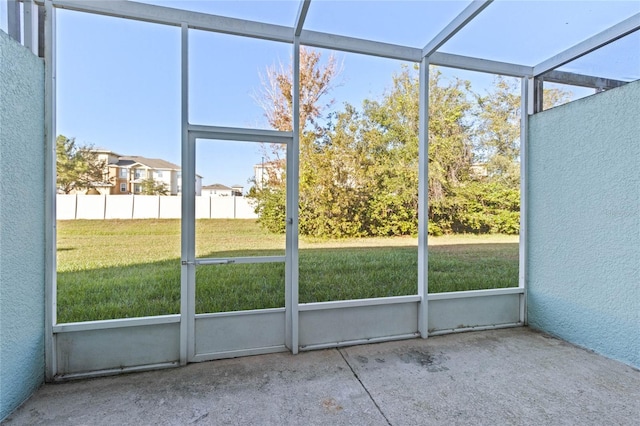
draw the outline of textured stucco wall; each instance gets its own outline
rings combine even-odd
[[[528,317],[530,325],[574,343],[636,367],[640,364],[640,80],[622,87],[537,114],[531,118],[529,132],[529,172],[528,179],[529,201],[529,230]]]
[[[44,66],[41,60],[0,31],[0,420],[4,418],[38,388],[44,379],[44,194]]]

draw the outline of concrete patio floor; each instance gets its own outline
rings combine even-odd
[[[302,353],[295,356],[283,353],[193,364],[180,368],[56,384],[47,384],[3,423],[9,425],[177,425],[200,424],[275,425],[465,425],[529,424],[534,425],[637,425],[640,420],[640,371],[527,328],[476,332]]]

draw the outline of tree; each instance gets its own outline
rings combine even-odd
[[[305,235],[311,235],[319,237],[339,237],[368,235],[368,209],[375,182],[370,154],[372,145],[377,141],[366,132],[368,124],[365,117],[350,105],[346,104],[344,111],[332,114],[335,123],[327,126],[324,130],[325,136],[312,144],[306,143],[300,157],[300,232]]]
[[[140,181],[141,189],[141,195],[168,195],[169,192],[165,184],[161,182],[157,182],[152,178],[148,178]]]
[[[406,67],[393,78],[391,88],[380,101],[365,100],[361,111],[346,103],[342,111],[333,112],[321,128],[317,119],[323,108],[317,107],[320,97],[308,96],[305,101],[316,103],[301,109],[304,122],[300,145],[299,208],[299,225],[301,234],[322,237],[334,237],[380,235],[404,235],[417,233],[418,178],[419,82],[417,73]],[[459,180],[468,175],[471,148],[464,121],[470,106],[466,99],[467,83],[457,80],[451,83],[440,80],[440,73],[436,72],[431,80],[432,101],[438,105],[431,110],[431,140],[429,158],[432,171],[429,184],[431,198],[441,200]],[[257,212],[263,225],[272,230],[284,231],[284,224],[272,224],[273,219],[284,219],[284,180],[270,182],[268,186],[252,192],[257,201]],[[304,74],[313,78],[302,79],[305,84],[315,87],[315,91],[307,89],[306,93],[327,93],[334,72],[320,67],[320,54],[305,52],[307,59],[301,61],[306,66]],[[290,128],[291,98],[271,96],[276,106],[268,110],[266,114],[273,126],[281,130]],[[281,91],[290,90],[289,80],[281,67],[281,74],[270,74],[274,87]]]
[[[85,190],[108,184],[108,179],[105,173],[105,163],[99,160],[97,154],[90,145],[78,145],[74,138],[68,138],[63,135],[59,135],[56,140],[56,164],[57,178],[56,183],[59,190],[66,194],[76,191]]]
[[[488,177],[492,180],[498,180],[512,188],[518,188],[520,180],[520,167],[519,163],[520,147],[520,95],[516,80],[498,76],[494,81],[494,88],[484,96],[477,95],[475,139],[475,146],[476,162],[482,164],[486,169]]]
[[[391,86],[379,100],[365,100],[360,109],[346,103],[342,110],[332,112],[322,123],[319,114],[329,103],[322,105],[322,98],[310,96],[305,100],[314,104],[302,109],[302,127],[300,143],[299,208],[299,229],[301,234],[319,237],[339,237],[416,235],[418,227],[419,79],[416,69],[405,66],[392,79]],[[435,234],[459,232],[470,233],[502,232],[516,234],[519,230],[519,177],[520,99],[514,85],[499,77],[494,89],[482,97],[473,95],[469,82],[458,79],[446,79],[437,68],[430,71],[429,144],[428,160],[429,232]],[[280,166],[280,175],[253,189],[250,195],[255,198],[260,222],[270,231],[285,232],[285,165],[277,149],[270,154]],[[313,60],[306,60],[306,83],[317,89],[312,93],[327,94],[332,83],[329,77],[335,74],[322,68],[319,54],[306,52]],[[264,113],[274,128],[290,130],[291,96],[271,96],[274,105]],[[270,73],[273,88],[290,94],[290,79],[282,66],[279,73]],[[481,161],[491,173],[483,178],[472,170],[474,158]]]
[[[381,102],[365,101],[364,105],[365,113],[376,125],[381,135],[381,142],[375,152],[376,174],[379,178],[370,205],[372,220],[370,234],[375,235],[404,235],[417,233],[418,211],[418,193],[419,79],[416,71],[404,66],[401,72],[393,77],[391,89],[386,93]],[[430,102],[429,115],[429,169],[428,190],[430,202],[429,218],[433,221],[439,204],[452,195],[461,181],[468,179],[471,162],[471,144],[466,123],[471,106],[468,100],[469,83],[462,80],[445,80],[439,70],[433,69],[429,83]]]
[[[476,95],[475,130],[475,148],[476,160],[484,164],[491,179],[498,180],[512,188],[519,188],[520,180],[520,97],[520,90],[516,79],[499,76],[494,80],[494,88],[484,96]],[[569,96],[568,92],[556,89],[546,89],[544,93],[545,109],[566,101]]]
[[[300,111],[300,125],[303,130],[320,129],[319,119],[324,109],[332,104],[334,100],[330,100],[323,106],[320,101],[334,88],[334,79],[341,73],[334,56],[330,54],[325,65],[321,65],[321,52],[300,47],[300,89],[299,93]],[[293,72],[291,63],[286,69],[281,63],[278,68],[274,65],[266,69],[266,75],[260,75],[262,86],[261,90],[254,98],[258,104],[263,108],[265,116],[272,128],[282,131],[292,131],[293,90]]]
[[[312,154],[315,150],[314,146],[324,129],[319,121],[324,109],[332,104],[332,100],[321,102],[334,86],[334,79],[340,72],[334,57],[330,56],[325,64],[321,64],[321,54],[316,51],[300,48],[300,117],[301,137],[300,144],[301,158],[307,158],[306,154]],[[266,163],[277,165],[281,170],[267,169],[273,175],[264,183],[256,183],[248,195],[256,200],[256,211],[259,215],[259,222],[266,228],[275,232],[284,232],[285,226],[286,184],[286,173],[283,147],[278,144],[270,144],[263,152]],[[262,108],[271,128],[282,131],[292,131],[293,91],[292,66],[284,67],[281,63],[278,69],[274,66],[267,68],[266,75],[261,75],[262,87],[260,91],[254,98]],[[310,167],[314,167],[312,158],[300,163],[300,183],[304,182]],[[300,192],[301,205],[307,193]]]

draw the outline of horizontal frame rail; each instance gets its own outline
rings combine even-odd
[[[493,330],[509,328],[520,327],[525,324],[518,322],[516,323],[501,324],[482,326],[478,326],[458,328],[447,329],[434,331],[428,333],[429,336],[436,336],[449,334],[456,333],[460,333],[474,331],[478,331]]]
[[[264,129],[254,129],[242,128],[196,125],[189,124],[188,131],[190,135],[197,139],[224,140],[228,140],[242,142],[260,142],[273,143],[290,144],[293,138],[292,132],[279,131]]]
[[[628,83],[627,81],[623,81],[599,77],[555,70],[553,70],[539,76],[544,82],[556,83],[603,90],[608,90],[622,86]]]
[[[300,36],[300,44],[306,46],[329,49],[360,54],[364,54],[374,56],[413,62],[420,62],[422,55],[422,50],[418,48],[368,40],[345,36],[314,31],[308,30],[303,30]]]
[[[496,74],[514,77],[530,77],[533,72],[533,67],[472,57],[439,52],[435,52],[429,58],[430,65],[434,65],[472,71]]]
[[[274,41],[292,43],[293,29],[289,27],[246,20],[215,15],[124,0],[92,1],[52,0],[53,6],[57,8],[92,13],[102,15],[180,27],[185,21],[191,29],[195,29],[256,38]]]
[[[196,12],[123,0],[105,1],[94,1],[52,0],[53,6],[58,8],[180,27],[185,21],[189,28],[207,31],[288,43],[293,44],[295,28]],[[312,47],[322,48],[418,63],[423,58],[423,49],[308,30],[302,30],[300,34],[300,44]],[[436,52],[430,56],[430,64],[460,69],[519,77],[528,77],[532,75],[533,67],[444,53]],[[194,130],[199,126],[189,126]],[[43,5],[42,1],[35,2]]]
[[[239,316],[254,315],[285,312],[285,308],[269,308],[265,309],[258,309],[238,311],[217,312],[213,313],[209,313],[195,314],[195,318],[198,319],[214,318]]]
[[[640,12],[613,26],[585,40],[562,52],[534,66],[533,73],[536,77],[549,71],[557,68],[623,37],[635,31],[640,30]]]
[[[524,294],[525,289],[521,287],[510,287],[508,288],[489,289],[481,290],[476,290],[452,292],[434,293],[428,294],[428,300],[445,300],[461,298],[469,298],[490,296],[494,296],[514,294]]]
[[[373,338],[365,339],[361,339],[337,342],[313,344],[299,347],[301,351],[308,351],[342,347],[366,344],[379,343],[394,341],[413,339],[419,337],[421,333],[409,333],[411,334],[406,334]]]
[[[58,324],[53,326],[53,332],[58,333],[73,332],[95,330],[131,327],[138,327],[142,326],[163,324],[176,323],[180,323],[180,314],[173,314],[171,315],[166,315],[130,318],[124,318],[107,320],[103,320],[80,322]]]
[[[117,375],[127,373],[136,373],[171,368],[175,368],[180,366],[180,362],[165,362],[167,363],[147,364],[140,366],[136,366],[99,370],[87,372],[62,374],[54,377],[54,382],[63,382],[81,379],[85,379],[109,376]]]
[[[422,298],[418,295],[410,295],[408,296],[402,296],[375,298],[361,299],[338,301],[318,302],[302,304],[298,304],[298,310],[302,312],[320,310],[336,309],[356,307],[382,305],[387,305],[403,303],[420,302]]]
[[[53,327],[53,333],[59,333],[141,326],[174,323],[180,322],[180,314],[169,315],[90,321],[58,324]],[[300,312],[333,309],[403,303],[420,302],[420,296],[416,295],[403,296],[323,302],[307,303],[298,305]],[[524,294],[524,288],[514,287],[513,288],[478,290],[441,293],[432,293],[428,295],[428,300],[440,300],[460,298],[467,298],[513,294]],[[238,311],[218,313],[196,314],[197,319],[213,316],[247,315],[253,313],[263,313],[270,310],[263,310]],[[274,312],[283,310],[285,308],[273,308]],[[263,258],[280,258],[284,260],[284,257],[275,256]]]
[[[197,258],[193,263],[197,266],[212,265],[235,264],[246,264],[269,263],[285,263],[285,256],[261,256],[259,257],[240,257],[218,258]],[[191,264],[186,261],[182,264]]]
[[[284,345],[279,345],[273,346],[255,348],[224,351],[208,353],[200,353],[193,356],[192,362],[203,362],[221,359],[260,355],[272,353],[286,352],[289,349]]]
[[[268,40],[293,43],[296,28],[221,16],[123,0],[103,1],[94,1],[52,0],[53,7],[174,26],[180,26],[186,21],[189,28]],[[640,29],[640,14],[636,14],[614,26],[533,67],[445,53],[436,52],[429,56],[431,64],[461,69],[518,77],[538,76],[547,72],[635,31]],[[300,35],[300,43],[309,46],[383,57],[413,62],[421,62],[424,53],[423,49],[308,30],[301,30]],[[35,2],[43,5],[42,1]]]

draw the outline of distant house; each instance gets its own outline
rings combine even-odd
[[[243,187],[239,185],[235,185],[231,187],[222,184],[216,183],[215,184],[207,185],[202,187],[202,196],[243,196]]]
[[[112,151],[104,150],[94,150],[98,155],[98,160],[104,162],[109,184],[96,188],[100,193],[113,195],[136,194],[142,194],[142,182],[151,178],[157,183],[163,184],[167,190],[169,195],[182,195],[182,175],[180,166],[162,159],[150,158],[139,156],[123,156]],[[202,176],[196,174],[196,195],[201,195],[202,187]]]
[[[278,179],[276,180],[282,179],[284,173],[285,167],[285,160],[274,160],[254,165],[254,171],[255,185],[257,189],[261,189],[271,180]]]
[[[475,163],[470,166],[470,172],[473,177],[480,178],[486,177],[488,176],[488,172],[487,165],[484,163]]]
[[[239,196],[243,196],[244,192],[244,187],[245,186],[236,184],[237,185],[232,185],[231,187],[234,192],[234,195]]]

